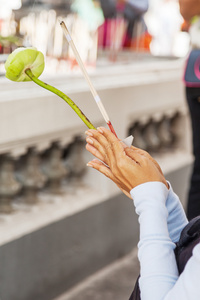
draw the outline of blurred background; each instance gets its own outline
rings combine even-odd
[[[132,134],[134,138],[134,145],[150,152],[159,163],[185,207],[193,157],[191,151],[191,131],[184,91],[183,78],[185,62],[190,48],[190,40],[187,23],[181,18],[178,0],[121,1],[74,0],[0,0],[0,300],[85,300],[114,300],[128,299],[139,271],[137,259],[138,223],[131,200],[127,198],[107,179],[93,170],[87,170],[86,163],[92,158],[85,148],[85,138],[84,133],[87,128],[65,102],[37,86],[33,82],[19,83],[12,82],[5,78],[4,64],[9,54],[15,49],[22,46],[33,46],[44,53],[46,66],[41,78],[50,84],[60,89],[72,98],[96,127],[106,125],[94,101],[72,51],[63,34],[59,21],[65,21],[93,83],[101,97],[117,134],[122,139]]]

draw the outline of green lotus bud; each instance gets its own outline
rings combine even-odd
[[[30,69],[33,75],[37,78],[41,75],[44,69],[45,64],[44,61],[44,55],[39,51],[35,48],[31,47],[26,48],[22,47],[19,47],[10,54],[5,64],[6,73],[6,77],[11,80],[14,81],[20,82],[21,81],[31,81],[31,78],[24,72],[28,69]]]
[[[6,73],[6,77],[11,80],[19,82],[22,81],[31,81],[31,80],[41,87],[55,94],[64,100],[65,102],[69,104],[71,108],[75,111],[80,118],[86,125],[89,129],[96,129],[93,125],[87,118],[75,103],[65,94],[61,91],[37,78],[42,74],[45,65],[44,62],[44,57],[42,53],[35,48],[25,48],[21,47],[12,52],[9,56],[5,64]]]

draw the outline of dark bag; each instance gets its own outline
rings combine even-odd
[[[179,241],[176,244],[175,253],[177,264],[178,269],[179,271],[179,275],[182,273],[188,260],[189,260],[192,255],[193,248],[199,243],[200,243],[200,216],[198,216],[190,221],[185,227],[182,231],[180,237]],[[138,281],[140,276],[139,276],[136,281],[134,289],[129,299],[130,300],[140,300],[140,292],[139,285]]]
[[[200,49],[195,49],[191,51],[187,60],[186,65],[184,76],[183,80],[184,80],[185,85],[188,87],[200,87]]]

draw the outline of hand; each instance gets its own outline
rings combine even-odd
[[[86,149],[101,161],[95,159],[95,160],[89,162],[88,165],[99,171],[106,176],[116,183],[119,188],[127,195],[131,198],[130,195],[130,190],[140,184],[151,181],[159,181],[164,183],[168,188],[168,185],[165,179],[160,167],[156,161],[146,152],[140,149],[133,147],[129,148],[115,137],[108,129],[102,127],[97,130],[89,130],[85,133],[89,136],[86,139],[87,142]]]

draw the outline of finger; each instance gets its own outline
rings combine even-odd
[[[127,156],[137,163],[137,164],[141,165],[144,159],[144,158],[140,153],[133,149],[129,147],[125,148],[124,150]]]
[[[122,145],[121,141],[108,129],[103,127],[100,127],[96,129],[105,137],[107,142],[109,141],[110,144],[115,144],[115,143],[119,144],[121,149],[125,148]],[[120,141],[120,143],[118,142]]]
[[[156,160],[146,151],[132,146],[131,149],[133,149],[137,152],[144,156],[153,162],[161,173],[162,173],[161,167],[160,166]]]
[[[149,159],[157,164],[158,164],[148,152],[142,149],[132,146],[131,147],[130,149],[132,149],[136,152],[145,157]]]
[[[109,143],[112,143],[114,141],[118,141],[118,140],[113,133],[110,132],[111,131],[103,127],[99,127],[101,128],[97,128],[97,130],[89,130],[85,133],[88,134],[88,132],[90,136],[95,139],[105,148],[107,147],[109,141]],[[104,134],[104,130],[109,132],[110,133],[110,138],[107,139],[106,135],[105,137]]]
[[[118,179],[118,183],[119,183],[121,187],[125,187],[126,190],[130,191],[133,185],[129,182],[129,178],[127,178],[127,172],[128,170],[131,175],[133,172],[136,174],[137,168],[137,160],[135,161],[129,157],[128,157],[124,151],[124,148],[119,140],[110,131],[102,127],[97,130],[99,130],[101,134],[97,132],[92,132],[93,136],[92,139],[93,146],[95,142],[95,139],[98,140],[101,145],[104,149],[105,152],[104,152],[103,156],[107,155],[108,159],[106,159],[106,163],[110,168],[113,175]],[[88,141],[90,140],[86,139],[88,143]],[[128,169],[131,168],[131,170]]]
[[[127,176],[127,171],[129,171],[129,174],[135,173],[136,175],[138,164],[138,160],[136,159],[134,160],[127,156],[124,150],[124,145],[123,147],[122,142],[117,139],[116,136],[107,129],[101,127],[101,128],[98,129],[106,139],[106,142],[104,139],[103,143],[104,142],[103,148],[104,147],[108,157],[108,161],[107,163],[109,166],[113,174],[118,180],[118,182],[122,188],[123,188],[129,192],[132,188],[132,184]]]
[[[94,160],[88,162],[87,165],[88,166],[93,168],[97,170],[104,175],[109,178],[116,183],[115,180],[116,180],[109,167],[105,165],[105,164],[98,160],[94,159]]]
[[[117,179],[112,172],[109,167],[104,164],[98,160],[95,159],[89,162],[88,162],[87,166],[92,167],[97,170],[110,179],[116,184],[125,195],[131,199],[132,199],[131,195],[130,194],[130,190]]]
[[[133,150],[141,155],[142,155],[150,159],[151,158],[152,158],[148,152],[142,149],[132,146],[131,147],[130,149],[134,149]]]
[[[101,141],[102,145],[104,148],[106,153],[107,153],[109,161],[113,166],[116,162],[116,160],[120,159],[121,155],[124,155],[124,146],[123,146],[121,141],[109,130],[103,127],[98,128],[98,130],[102,135],[105,139]]]
[[[108,143],[105,138],[100,131],[96,130],[87,130],[85,133],[89,136],[86,139],[86,141],[98,150],[104,158],[103,161],[105,161],[107,164],[107,151]]]
[[[132,197],[128,191],[127,193],[127,191],[120,188],[123,193],[129,198],[132,200],[133,200]]]
[[[105,149],[98,141],[94,136],[92,137],[90,136],[86,138],[87,143],[93,148],[90,148],[91,151],[89,152],[93,151],[93,153],[92,154],[103,161],[103,162],[107,163],[108,162],[107,155],[107,151],[106,153]]]
[[[104,159],[104,158],[100,152],[94,147],[90,144],[87,143],[86,145],[86,149],[93,155],[97,158],[105,162]]]

